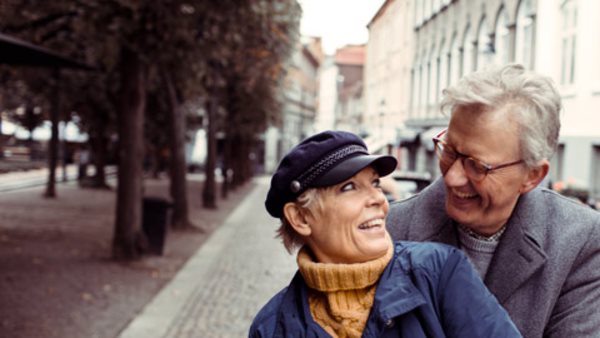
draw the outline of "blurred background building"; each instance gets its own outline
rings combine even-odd
[[[562,96],[564,107],[559,149],[554,157],[547,184],[560,188],[568,186],[588,191],[590,200],[600,200],[600,113],[600,62],[600,46],[596,43],[600,28],[595,16],[600,10],[600,1],[592,0],[386,0],[368,24],[369,39],[365,46],[348,46],[325,58],[318,70],[318,93],[306,91],[306,95],[315,95],[311,102],[318,102],[315,115],[300,115],[307,121],[314,117],[314,131],[332,128],[353,131],[364,137],[372,151],[393,153],[401,161],[398,169],[437,176],[439,172],[431,138],[448,124],[448,117],[441,114],[439,107],[443,89],[457,82],[460,77],[489,65],[515,62],[551,77],[557,85]],[[297,121],[290,133],[298,136],[291,143],[301,139],[308,127]],[[306,77],[312,78],[316,70],[311,68]],[[360,67],[363,77],[355,76]]]

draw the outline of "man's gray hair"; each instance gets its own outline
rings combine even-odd
[[[535,167],[540,160],[551,158],[557,148],[560,126],[561,98],[552,80],[548,77],[525,70],[523,66],[516,64],[510,64],[502,67],[486,69],[472,73],[464,77],[455,85],[443,90],[444,97],[441,103],[442,112],[450,115],[459,107],[481,107],[477,110],[482,113],[498,111],[508,105],[515,106],[511,116],[519,127],[520,143],[520,150],[522,158],[528,167]]]

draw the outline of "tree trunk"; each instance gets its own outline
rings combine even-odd
[[[143,132],[145,101],[145,71],[144,66],[138,55],[130,49],[124,48],[121,54],[120,74],[121,78],[121,98],[119,108],[118,124],[119,144],[119,160],[116,219],[112,250],[113,258],[118,259],[134,259],[139,257],[140,249],[138,245],[141,235],[142,209],[142,188],[143,136]]]
[[[54,71],[55,82],[55,89],[52,106],[50,110],[51,128],[51,137],[48,150],[48,180],[46,186],[46,190],[43,197],[52,198],[57,197],[55,188],[56,184],[56,170],[58,154],[59,138],[59,132],[58,128],[59,120],[59,110],[61,109],[60,94],[60,70],[56,67]]]
[[[178,229],[183,229],[191,226],[189,219],[186,176],[187,170],[184,149],[185,151],[185,116],[183,111],[179,107],[177,96],[172,77],[168,72],[163,70],[163,79],[167,91],[170,109],[169,113],[169,144],[171,156],[170,159],[170,175],[171,195],[173,202],[172,227]]]
[[[208,208],[217,209],[216,198],[216,185],[214,171],[215,173],[216,151],[216,121],[218,104],[213,94],[209,101],[209,106],[207,110],[208,114],[208,122],[207,143],[208,147],[207,152],[207,157],[205,169],[205,180],[203,190],[203,207]]]

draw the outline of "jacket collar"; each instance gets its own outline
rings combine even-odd
[[[505,232],[501,238],[485,278],[485,283],[496,296],[501,303],[505,302],[515,290],[535,273],[546,263],[547,257],[543,249],[543,238],[541,234],[545,226],[544,213],[542,209],[543,194],[541,188],[537,188],[532,191],[521,196],[509,221]]]
[[[371,317],[376,314],[380,322],[385,323],[426,303],[425,298],[421,292],[414,284],[402,265],[402,261],[397,258],[402,248],[396,246],[393,258],[382,274],[376,291],[374,304]]]
[[[376,327],[368,327],[369,330],[381,331],[392,319],[408,312],[426,303],[425,298],[417,288],[396,258],[401,249],[395,248],[394,256],[382,274],[377,286],[374,303],[366,325]],[[283,337],[293,331],[296,336],[300,331],[305,333],[299,336],[311,337],[323,336],[324,330],[313,320],[308,303],[308,296],[307,287],[300,273],[297,271],[284,296],[279,311],[276,330],[274,336]]]
[[[513,213],[507,224],[506,231],[502,236],[495,252],[484,280],[486,285],[497,298],[500,303],[504,303],[514,291],[544,265],[546,261],[546,255],[543,249],[543,233],[545,225],[543,206],[542,188],[538,187],[528,193],[521,195]],[[445,215],[445,187],[442,179],[438,179],[431,186],[428,199],[433,202],[428,204],[428,208],[441,208],[444,212],[444,217],[434,217],[431,226],[425,235],[425,240],[444,243],[459,247],[457,236],[457,225]]]

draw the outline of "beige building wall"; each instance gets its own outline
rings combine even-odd
[[[404,128],[404,122],[407,116],[410,95],[409,80],[410,67],[412,59],[411,47],[412,29],[411,1],[401,0],[386,0],[368,25],[369,35],[364,72],[364,96],[365,108],[363,120],[363,127],[370,136],[391,144],[395,144],[398,130]]]

